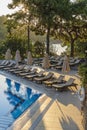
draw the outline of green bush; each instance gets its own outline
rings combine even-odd
[[[83,64],[79,66],[79,74],[81,77],[82,84],[84,87],[87,86],[87,64]]]
[[[2,54],[6,54],[5,53],[9,47],[14,58],[15,54],[15,53],[17,49],[21,51],[20,52],[23,59],[24,57],[24,55],[26,51],[26,41],[19,38],[13,37],[8,37],[4,42],[2,46],[0,48]],[[3,52],[2,53],[2,51],[3,51]]]
[[[83,42],[77,42],[75,45],[75,54],[80,57],[83,58],[85,57],[85,50],[87,50],[87,41]]]
[[[39,41],[36,41],[34,45],[34,53],[36,57],[43,57],[44,56],[45,44]]]

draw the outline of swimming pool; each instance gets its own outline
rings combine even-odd
[[[4,130],[8,128],[8,126],[10,126],[14,121],[15,120],[30,106],[41,96],[41,93],[39,91],[32,89],[29,88],[29,86],[24,86],[26,85],[22,84],[10,79],[11,78],[6,78],[5,76],[1,75],[0,76],[0,130]]]

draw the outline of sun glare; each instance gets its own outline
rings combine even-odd
[[[12,0],[4,0],[0,1],[0,16],[4,15],[11,14],[18,10],[19,9],[12,10],[14,9],[9,9],[8,6],[8,4],[12,2]]]

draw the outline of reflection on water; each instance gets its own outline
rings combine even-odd
[[[9,101],[9,105],[10,104],[13,106],[17,105],[20,101],[20,99],[15,96],[13,96],[10,92],[6,91],[4,91],[5,95],[7,95],[7,100]]]
[[[19,92],[20,88],[20,84],[16,82],[15,81],[15,85],[14,85],[16,89],[17,92]]]
[[[0,75],[0,130],[2,129],[1,127],[2,125],[2,127],[7,129],[14,121],[16,119],[28,108],[40,97],[41,93],[33,89],[27,88],[30,86],[26,86],[23,84],[21,84],[15,81],[5,77],[6,76]]]
[[[34,103],[41,94],[41,93],[33,89],[31,89],[22,84],[18,83],[7,78],[6,79],[7,88],[4,92],[7,96],[7,101],[8,99],[9,103],[15,106],[13,110],[12,109],[11,114],[15,120],[18,116],[19,116],[30,106]]]
[[[7,78],[6,77],[6,82],[8,86],[8,90],[12,89],[11,88],[11,80]]]
[[[12,94],[17,96],[18,97],[23,98],[21,99],[27,100],[31,98],[32,98],[32,96],[39,94],[39,92],[35,90],[29,88],[21,84],[14,81],[9,80],[11,79],[6,79],[6,82],[8,86],[7,89],[7,91],[11,92]]]
[[[31,95],[31,89],[26,88],[26,99],[32,98],[30,97]]]
[[[11,80],[10,79],[6,79],[4,76],[0,75],[0,119],[1,117],[6,115],[7,117],[7,113],[8,115],[10,111],[14,109],[15,105],[17,105],[20,101],[20,99],[16,96],[12,95],[9,90],[10,90],[12,86],[11,85]]]

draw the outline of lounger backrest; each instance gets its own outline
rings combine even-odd
[[[7,61],[3,64],[6,65],[7,65],[11,62]]]
[[[63,74],[62,76],[61,74],[58,78],[58,81],[62,81],[64,78]]]
[[[49,72],[46,76],[46,78],[51,78],[53,75],[53,73]]]
[[[38,75],[42,75],[46,72],[42,70],[42,71],[39,72]]]
[[[78,59],[75,61],[75,65],[76,64],[80,63],[80,59]]]
[[[62,65],[62,60],[60,60],[57,65]]]
[[[68,85],[74,84],[73,83],[75,79],[71,78],[65,83]]]
[[[22,65],[18,66],[19,69],[23,69],[25,66],[26,65]]]
[[[6,61],[7,60],[3,60],[0,65],[4,65]]]
[[[15,64],[14,68],[18,68],[18,65]]]
[[[75,60],[75,61],[70,63],[70,65],[75,65],[80,63],[80,59],[79,59]]]
[[[75,59],[73,58],[69,60],[71,62],[69,63],[74,63],[75,61]]]
[[[34,73],[37,72],[37,68],[35,68],[30,71]]]
[[[32,68],[30,66],[29,68],[25,68],[25,72],[27,72],[31,71]]]
[[[13,62],[9,62],[11,63],[7,66],[11,66],[15,64]]]

